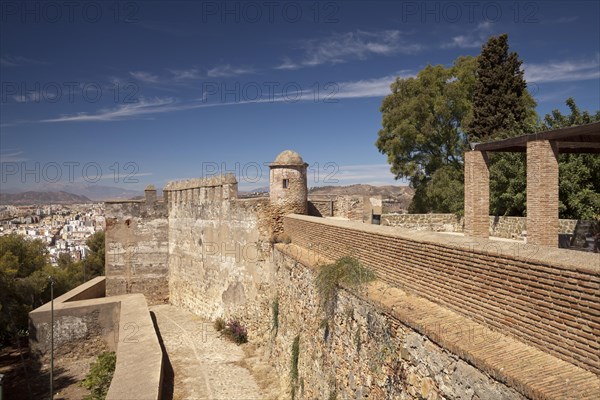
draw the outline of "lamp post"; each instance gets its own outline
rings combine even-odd
[[[54,296],[53,292],[54,286],[54,281],[51,275],[48,278],[50,283],[51,295],[51,341],[50,370],[50,400],[53,400],[53,378],[54,356]]]
[[[0,400],[4,399],[3,398],[3,384],[4,374],[0,374]]]

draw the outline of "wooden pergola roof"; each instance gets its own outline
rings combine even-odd
[[[578,126],[564,128],[531,134],[521,136],[492,142],[475,144],[472,150],[491,152],[526,152],[527,148],[527,142],[539,140],[548,140],[557,142],[559,153],[600,153],[600,122],[587,124]]]

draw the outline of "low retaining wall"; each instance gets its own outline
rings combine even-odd
[[[438,232],[463,232],[464,228],[464,219],[453,214],[429,213],[431,214],[383,214],[381,220],[381,225],[400,227],[413,230],[422,230]],[[489,216],[490,224],[489,232],[490,236],[512,239],[523,240],[526,238],[526,217]],[[559,234],[573,235],[578,220],[570,219],[559,219]]]
[[[163,354],[150,316],[145,298],[142,294],[134,294],[110,297],[104,297],[106,281],[104,277],[96,277],[54,300],[54,337],[55,353],[57,357],[68,354],[83,355],[103,349],[116,352],[117,359],[116,368],[107,398],[112,400],[129,399],[159,399],[161,390]],[[47,303],[29,313],[30,333],[29,337],[32,354],[42,360],[47,360],[50,350],[51,334],[51,304]],[[93,341],[96,345],[90,346]]]

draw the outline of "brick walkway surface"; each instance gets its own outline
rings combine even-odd
[[[167,365],[165,369],[165,380],[174,380],[172,389],[166,388],[173,393],[166,393],[166,397],[176,400],[184,399],[205,400],[260,400],[264,398],[256,381],[248,370],[236,364],[244,358],[244,352],[239,346],[220,337],[219,333],[215,331],[211,322],[206,322],[189,312],[170,305],[158,305],[150,307],[150,311],[154,313],[160,334],[162,338],[172,369]]]

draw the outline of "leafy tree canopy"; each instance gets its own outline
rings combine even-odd
[[[475,80],[476,58],[470,57],[461,57],[449,68],[440,65],[434,66],[429,65],[415,77],[403,79],[399,78],[391,85],[392,93],[384,99],[381,108],[383,116],[383,127],[380,131],[376,145],[381,153],[387,154],[391,169],[397,178],[407,178],[416,191],[412,207],[413,211],[422,212],[431,207],[427,187],[436,171],[443,167],[445,172],[440,174],[437,180],[439,185],[447,185],[453,188],[453,192],[460,192],[462,197],[462,183],[458,181],[446,181],[440,177],[458,177],[461,169],[463,152],[467,144],[467,139],[462,127],[471,110],[471,95]],[[454,204],[446,199],[439,198],[440,192],[433,194],[436,203],[440,208],[432,211],[458,211],[462,204]]]

